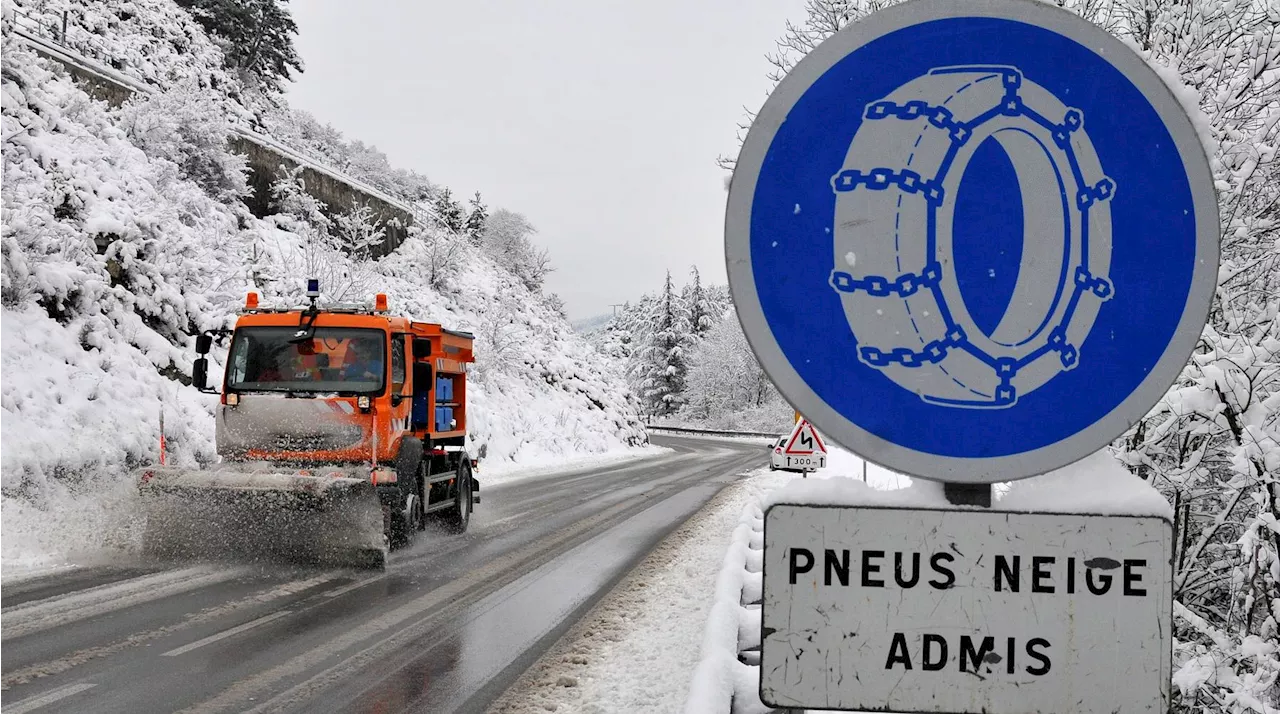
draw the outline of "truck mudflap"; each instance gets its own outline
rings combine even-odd
[[[286,472],[255,464],[238,468],[234,465],[209,469],[147,468],[136,472],[143,524],[142,548],[145,554],[156,557],[283,559],[298,562],[385,568],[388,551],[383,510],[374,481],[367,469],[321,469]]]

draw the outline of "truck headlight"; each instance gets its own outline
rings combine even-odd
[[[368,412],[371,408],[371,402],[370,397],[366,395],[362,395],[357,398],[357,406],[361,411]]]

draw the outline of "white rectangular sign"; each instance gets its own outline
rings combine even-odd
[[[1162,518],[777,504],[765,514],[760,699],[770,706],[869,711],[1025,714],[1165,712],[1169,701],[1171,654],[1171,524]]]
[[[826,458],[825,454],[819,453],[800,456],[790,455],[785,455],[785,468],[790,469],[815,470],[826,467]]]

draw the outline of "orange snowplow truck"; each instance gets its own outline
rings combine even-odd
[[[467,454],[467,365],[473,362],[473,335],[389,314],[386,295],[378,293],[371,306],[348,305],[317,307],[319,285],[308,280],[309,307],[274,309],[258,305],[258,294],[250,292],[232,333],[220,390],[206,387],[212,334],[199,335],[192,382],[203,391],[221,394],[216,411],[216,441],[220,462],[208,468],[151,467],[139,470],[138,483],[146,514],[144,549],[156,556],[247,547],[328,560],[332,555],[367,567],[384,568],[390,551],[405,546],[433,520],[451,532],[464,532],[478,498],[478,459]]]

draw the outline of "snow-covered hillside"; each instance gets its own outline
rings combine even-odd
[[[128,468],[152,462],[157,454],[161,408],[172,462],[191,464],[213,460],[213,399],[188,387],[195,332],[229,324],[250,287],[269,299],[294,296],[310,270],[325,272],[330,290],[346,287],[358,298],[375,290],[389,292],[393,310],[477,334],[472,438],[497,465],[541,457],[621,450],[644,442],[635,400],[604,359],[572,332],[553,296],[542,295],[498,262],[503,256],[442,226],[420,226],[394,254],[375,262],[351,259],[326,240],[351,228],[340,219],[326,230],[288,214],[256,218],[234,197],[237,162],[217,139],[220,115],[173,114],[173,91],[216,104],[226,97],[211,94],[196,81],[114,111],[84,94],[60,69],[22,46],[6,17],[3,36],[3,314],[0,434],[2,441],[4,566],[126,542],[130,512]],[[118,41],[128,45],[149,32],[146,11],[170,21],[182,12],[156,0],[123,4],[138,35]],[[187,69],[198,76],[206,53],[219,50],[193,35],[187,39],[198,51]],[[160,78],[182,77],[180,57],[169,57]]]

